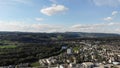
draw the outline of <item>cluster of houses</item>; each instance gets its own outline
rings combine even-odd
[[[45,59],[41,59],[40,58],[39,63],[44,66],[48,65],[49,67],[52,66],[56,68],[114,68],[112,67],[120,68],[120,50],[119,50],[120,48],[116,46],[110,45],[97,45],[95,44],[93,45],[89,43],[84,42],[80,42],[82,43],[82,45],[76,45],[68,48],[68,47],[63,46],[62,49],[66,49],[66,53],[65,51],[64,53],[57,56],[55,56]],[[82,60],[82,62],[80,63],[77,62],[80,60]],[[79,48],[75,49],[73,48],[77,47]],[[81,56],[79,57],[76,56]],[[78,47],[80,46],[80,48]]]
[[[40,66],[36,67],[32,67],[35,68],[120,68],[120,46],[116,45],[110,45],[113,43],[106,44],[102,45],[104,44],[99,44],[99,42],[92,42],[96,44],[93,44],[89,41],[82,41],[84,42],[75,43],[75,42],[71,44],[73,46],[63,46],[61,49],[65,50],[65,52],[60,54],[60,55],[49,57],[50,58],[39,59],[39,62]],[[12,66],[12,65],[5,67],[0,67],[1,68],[28,68],[26,67],[33,68],[28,66],[30,65],[27,63],[24,64],[20,64],[16,66]]]

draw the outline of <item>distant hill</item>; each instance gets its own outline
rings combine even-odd
[[[120,34],[104,33],[94,33],[80,32],[71,32],[57,33],[39,33],[25,32],[0,32],[0,36],[9,36],[13,37],[11,36],[15,37],[16,35],[16,37],[21,36],[31,35],[36,37],[37,36],[40,38],[45,38],[54,37],[61,36],[65,38],[93,38],[106,37],[120,37]]]
[[[84,37],[93,38],[106,37],[120,37],[120,34],[116,34],[108,33],[91,33],[79,32],[66,32],[65,34],[69,36],[75,37],[79,37],[84,38]]]

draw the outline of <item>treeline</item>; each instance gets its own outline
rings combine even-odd
[[[30,43],[24,44],[25,43],[21,44],[20,43],[20,47],[19,44],[16,48],[12,49],[8,48],[0,49],[0,54],[1,52],[0,57],[0,66],[10,65],[22,63],[28,63],[32,62],[37,61],[40,59],[45,58],[56,55],[60,54],[62,52],[61,49],[62,44],[48,44],[50,45],[42,44],[43,45],[36,43],[32,43],[28,44]]]
[[[3,40],[17,41],[22,42],[37,42],[35,43],[40,42],[48,42],[52,40],[62,40],[77,39],[97,39],[95,40],[99,39],[101,40],[108,39],[120,39],[120,35],[118,34],[112,34],[98,33],[88,33],[76,32],[72,32],[58,33],[33,33],[19,32],[0,32],[0,39]]]

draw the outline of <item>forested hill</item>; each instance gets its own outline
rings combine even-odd
[[[120,37],[120,34],[107,33],[91,33],[79,32],[67,32],[64,34],[72,36],[75,37],[73,36],[84,38],[84,37],[87,38],[85,37],[90,38],[94,38],[107,37]]]
[[[106,37],[120,37],[120,34],[104,33],[92,33],[78,32],[72,32],[58,33],[39,33],[25,32],[0,32],[0,36],[7,36],[5,37],[10,36],[15,36],[13,37],[18,36],[24,36],[22,35],[29,36],[27,35],[31,36],[29,35],[36,37],[36,36],[41,38],[45,38],[54,37],[61,36],[65,38],[87,38],[85,37],[90,38],[88,37],[93,38]]]

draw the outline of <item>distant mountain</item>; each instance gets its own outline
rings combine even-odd
[[[90,38],[88,37],[92,38],[105,37],[120,37],[120,34],[116,34],[108,33],[92,33],[80,32],[66,32],[65,34],[69,36],[76,37],[81,37],[82,38],[87,37]]]
[[[80,32],[71,32],[57,33],[39,33],[25,32],[0,32],[0,39],[1,37],[6,38],[16,38],[23,37],[21,38],[26,37],[31,37],[36,38],[47,39],[53,37],[58,38],[56,37],[70,38],[95,38],[108,37],[115,37],[120,38],[120,34],[104,33],[94,33]]]

